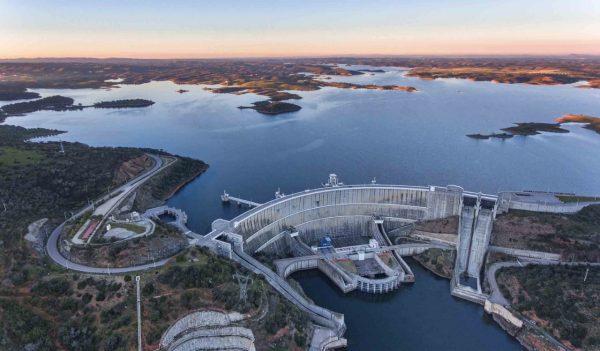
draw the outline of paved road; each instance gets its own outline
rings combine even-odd
[[[68,260],[59,252],[58,245],[58,241],[61,233],[66,223],[66,220],[56,228],[51,234],[47,242],[47,252],[50,258],[57,264],[67,269],[86,273],[105,274],[118,274],[146,270],[161,266],[168,262],[169,258],[146,264],[129,267],[116,268],[106,267],[95,267],[79,264]],[[166,164],[163,163],[159,156],[155,155],[148,155],[156,161],[152,168],[136,178],[115,189],[98,200],[105,200],[115,195],[120,192],[129,193],[134,190],[158,172],[170,166],[173,162]],[[86,212],[91,210],[92,206],[88,205],[73,215],[69,220],[78,218]]]

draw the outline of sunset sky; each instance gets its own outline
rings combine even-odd
[[[309,1],[227,1],[83,0],[0,0],[0,58],[41,57],[112,57],[171,58],[354,55],[402,55],[425,54],[449,55],[476,54],[600,54],[600,1],[594,0],[487,0],[353,1]]]

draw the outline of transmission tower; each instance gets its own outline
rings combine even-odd
[[[239,296],[240,301],[246,302],[247,298],[247,289],[249,282],[250,284],[252,280],[249,276],[245,276],[237,273],[233,275],[233,277],[238,283],[240,290],[240,298]]]

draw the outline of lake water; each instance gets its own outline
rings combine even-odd
[[[550,122],[563,114],[576,113],[600,116],[600,90],[575,88],[571,86],[539,86],[499,84],[451,79],[428,81],[403,76],[404,70],[386,68],[387,72],[333,79],[357,83],[413,85],[420,91],[414,93],[326,88],[318,91],[300,93],[303,99],[295,102],[303,108],[300,112],[273,117],[235,108],[265,98],[257,95],[212,94],[199,86],[180,86],[165,81],[105,90],[36,90],[45,96],[59,94],[71,97],[82,104],[125,98],[147,98],[157,103],[145,109],[42,112],[7,119],[7,124],[58,129],[69,132],[52,140],[80,141],[95,146],[127,146],[161,148],[170,152],[201,159],[210,164],[208,171],[173,197],[168,203],[189,213],[189,226],[198,233],[208,232],[214,218],[232,218],[241,211],[236,207],[222,207],[219,196],[226,189],[230,194],[260,202],[272,199],[277,188],[287,193],[318,187],[333,171],[347,184],[366,183],[375,177],[379,183],[418,185],[460,185],[468,190],[494,193],[500,190],[548,190],[600,195],[600,135],[575,124],[566,125],[570,134],[546,134],[502,140],[472,140],[465,134],[494,132],[515,122]],[[434,279],[429,272],[416,268],[419,273],[415,284],[379,300],[354,295],[342,296],[317,275],[309,273],[298,278],[313,299],[346,314],[351,350],[396,349],[409,350],[457,349],[466,350],[507,350],[520,348],[502,330],[482,319],[481,307],[451,299],[447,282]],[[381,340],[376,348],[369,348],[366,340]],[[188,89],[188,93],[178,94],[177,89]]]

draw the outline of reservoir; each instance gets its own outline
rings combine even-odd
[[[347,184],[369,183],[375,177],[378,183],[417,185],[459,185],[468,190],[495,193],[500,190],[545,190],[600,195],[600,135],[575,124],[566,124],[569,134],[546,134],[502,140],[473,140],[465,134],[496,132],[517,122],[552,122],[554,118],[570,113],[600,116],[600,89],[578,89],[573,86],[535,86],[448,79],[429,81],[406,77],[402,68],[384,68],[387,72],[332,79],[355,83],[413,85],[419,92],[356,90],[329,88],[299,94],[304,98],[293,102],[303,107],[300,112],[270,117],[236,107],[266,99],[256,95],[212,94],[202,86],[155,82],[106,90],[36,90],[44,96],[65,95],[84,105],[100,101],[134,98],[151,99],[157,103],[147,108],[114,110],[95,109],[61,112],[38,112],[22,117],[7,118],[6,124],[64,130],[68,132],[50,139],[81,142],[96,146],[126,146],[155,148],[203,160],[210,165],[209,170],[169,200],[169,205],[183,209],[189,216],[188,227],[199,233],[206,233],[215,218],[232,218],[244,210],[233,206],[222,206],[219,195],[225,190],[232,195],[258,202],[270,201],[279,187],[284,194],[319,187],[329,173],[335,173]],[[447,280],[439,279],[411,260],[416,277],[415,285],[403,285],[398,291],[384,296],[344,295],[316,272],[305,272],[294,275],[314,302],[345,314],[350,350],[515,350],[522,348],[485,315],[481,306],[451,298]],[[176,93],[179,89],[190,90],[184,94]]]

